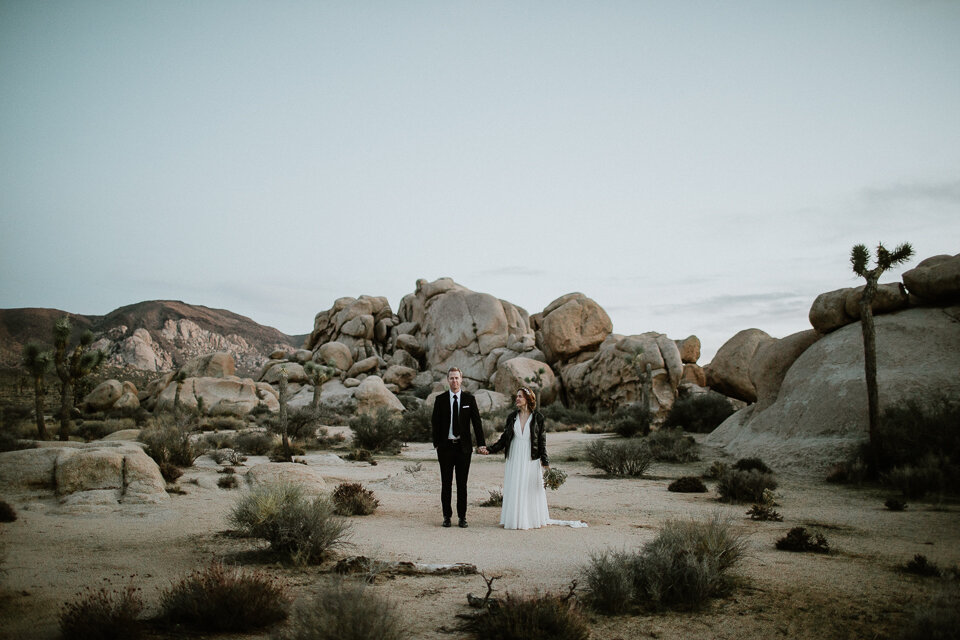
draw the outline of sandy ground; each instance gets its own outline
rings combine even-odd
[[[935,581],[904,574],[896,569],[919,552],[944,567],[960,563],[960,507],[956,504],[912,504],[906,512],[890,512],[883,507],[884,493],[838,486],[795,476],[782,477],[778,500],[784,523],[754,522],[745,517],[745,506],[719,504],[715,494],[677,494],[665,489],[672,478],[700,474],[719,453],[704,448],[702,462],[685,465],[655,464],[643,479],[616,479],[599,476],[582,460],[581,450],[595,435],[570,432],[547,435],[553,464],[569,473],[567,484],[548,495],[552,519],[588,521],[589,528],[550,527],[529,531],[504,531],[498,527],[499,509],[477,505],[502,483],[503,457],[474,455],[470,478],[469,529],[440,528],[439,471],[430,445],[409,445],[399,457],[380,458],[378,464],[334,462],[327,451],[305,456],[310,465],[320,470],[330,488],[343,481],[359,481],[374,490],[381,504],[374,515],[354,518],[351,545],[336,554],[431,563],[471,562],[488,575],[502,575],[495,585],[499,592],[563,591],[594,552],[609,548],[633,549],[654,538],[661,523],[672,517],[703,517],[719,511],[750,537],[748,556],[736,569],[739,585],[729,596],[713,601],[704,611],[610,617],[588,614],[593,638],[890,638],[913,609],[939,589]],[[283,578],[297,597],[307,596],[316,585],[333,578],[321,567],[298,568],[256,559],[257,542],[223,535],[229,528],[226,516],[239,493],[216,488],[216,465],[205,456],[178,481],[186,493],[157,506],[124,506],[91,513],[64,513],[51,496],[38,493],[2,496],[18,510],[18,521],[0,526],[6,556],[0,575],[0,638],[56,638],[59,608],[87,586],[116,588],[132,580],[142,588],[149,614],[154,612],[161,590],[214,557],[255,566]],[[456,614],[467,613],[466,593],[483,594],[486,586],[480,576],[380,578],[373,587],[397,601],[417,638],[455,638]],[[827,556],[776,551],[773,542],[797,525],[821,527],[834,551]],[[218,637],[269,637],[268,633]],[[251,457],[247,468],[266,459]],[[421,471],[404,470],[421,461]]]

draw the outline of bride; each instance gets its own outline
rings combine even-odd
[[[515,402],[517,409],[507,417],[502,435],[497,442],[489,447],[480,447],[478,451],[484,455],[504,450],[506,457],[502,506],[500,524],[506,529],[524,529],[539,528],[545,525],[560,525],[583,527],[587,524],[577,521],[552,521],[549,516],[543,479],[543,469],[549,469],[549,458],[546,450],[545,435],[545,420],[543,414],[536,410],[536,397],[530,389],[523,387],[516,393]]]

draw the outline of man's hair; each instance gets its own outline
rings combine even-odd
[[[447,374],[447,378],[453,372],[455,372],[460,373],[462,378],[462,372],[459,368],[455,367],[451,367],[448,371]]]

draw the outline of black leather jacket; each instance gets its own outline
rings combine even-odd
[[[545,434],[545,417],[538,411],[533,411],[529,432],[531,439],[531,461],[539,458],[543,466],[549,466],[549,458],[546,451]],[[490,453],[496,453],[504,449],[505,456],[509,456],[509,447],[514,435],[514,425],[518,412],[513,410],[507,417],[502,434],[497,442],[487,448]]]

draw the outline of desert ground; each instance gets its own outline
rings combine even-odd
[[[714,459],[726,459],[718,450],[702,447],[702,461],[684,465],[654,464],[642,479],[603,477],[585,462],[581,450],[592,439],[608,436],[573,432],[547,434],[553,465],[569,473],[568,482],[548,495],[552,519],[587,521],[589,528],[548,527],[529,531],[506,531],[498,528],[499,508],[477,506],[502,482],[503,456],[474,456],[470,476],[469,528],[441,528],[438,467],[430,444],[408,444],[399,456],[378,457],[378,464],[338,461],[328,452],[308,452],[307,463],[321,472],[329,488],[343,481],[360,482],[374,491],[381,505],[373,515],[353,518],[350,544],[323,566],[299,568],[257,551],[266,543],[230,536],[227,515],[242,489],[218,489],[216,464],[205,455],[177,482],[184,492],[159,505],[124,505],[97,511],[65,512],[50,494],[30,493],[1,496],[17,509],[18,520],[0,526],[6,558],[0,568],[0,638],[57,638],[59,609],[86,586],[118,588],[132,581],[141,588],[148,615],[155,613],[160,593],[177,579],[215,558],[268,572],[284,580],[295,598],[306,597],[320,583],[333,579],[332,560],[353,555],[427,563],[471,563],[488,576],[497,575],[496,592],[565,591],[594,551],[636,548],[653,539],[662,523],[670,518],[700,518],[719,512],[749,537],[747,557],[735,568],[737,587],[700,611],[608,617],[588,612],[592,639],[638,638],[893,638],[915,608],[936,594],[940,583],[897,570],[918,552],[943,567],[957,566],[960,559],[960,505],[952,502],[910,504],[905,512],[884,509],[885,491],[827,484],[819,477],[779,475],[778,503],[784,522],[755,522],[744,516],[747,506],[720,503],[710,481],[706,495],[667,492],[670,479],[702,473]],[[457,615],[469,613],[466,594],[482,595],[487,589],[480,575],[379,577],[371,587],[396,601],[415,638],[460,638]],[[773,544],[791,528],[799,525],[822,530],[833,549],[829,555],[777,551]],[[257,634],[219,634],[220,639],[270,637],[270,630]],[[249,457],[247,469],[267,458]]]

